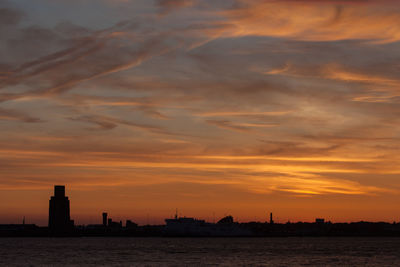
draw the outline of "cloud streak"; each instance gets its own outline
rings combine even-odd
[[[30,123],[34,123],[43,122],[41,119],[34,117],[31,116],[15,110],[7,109],[0,108],[0,120],[20,121],[23,122]]]
[[[240,8],[227,11],[225,14],[235,28],[226,34],[230,37],[252,35],[277,37],[308,41],[331,41],[351,39],[358,39],[381,43],[398,41],[400,36],[400,30],[397,26],[400,19],[398,10],[400,6],[394,3],[388,4],[393,6],[390,10],[386,8],[384,3],[356,1],[344,1],[335,4],[341,4],[339,7],[330,1],[293,1],[289,2],[285,1],[265,1],[254,0],[250,1],[241,1]]]

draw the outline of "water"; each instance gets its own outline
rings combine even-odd
[[[0,266],[57,266],[61,265],[74,266],[211,266],[355,266],[400,266],[400,238],[339,238],[332,238],[60,238],[0,238]]]

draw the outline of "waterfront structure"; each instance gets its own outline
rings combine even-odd
[[[107,227],[107,220],[108,214],[105,212],[102,213],[103,221],[103,226],[106,227]]]
[[[219,220],[217,224],[205,222],[205,220],[201,220],[193,218],[179,217],[176,215],[174,219],[165,219],[166,224],[164,228],[164,234],[168,236],[250,236],[251,232],[248,230],[240,227],[239,223],[235,222],[232,216],[227,216]]]
[[[165,219],[166,224],[165,228],[165,232],[168,234],[173,235],[199,235],[203,234],[204,231],[209,229],[208,228],[209,224],[208,224],[203,220],[199,220],[192,218],[185,218],[187,217],[180,218],[176,215],[174,219]]]
[[[229,215],[221,219],[216,223],[210,223],[199,219],[184,217],[178,217],[178,211],[173,218],[165,220],[166,225],[148,225],[140,226],[128,219],[124,228],[121,221],[117,222],[108,217],[108,213],[103,212],[102,217],[102,224],[84,225],[74,226],[74,221],[70,219],[70,203],[68,197],[65,196],[65,186],[54,186],[54,194],[49,201],[49,227],[42,227],[31,224],[26,224],[25,217],[22,220],[22,224],[0,224],[0,237],[23,237],[56,236],[60,237],[73,236],[185,236],[220,237],[257,236],[376,236],[393,236],[400,237],[400,223],[373,222],[332,223],[322,218],[316,218],[314,222],[298,222],[294,223],[288,222],[284,224],[274,222],[272,211],[270,214],[269,222],[251,222],[243,223],[235,222],[233,217]]]
[[[49,203],[49,221],[48,226],[51,233],[56,234],[67,234],[74,230],[74,222],[70,218],[70,203],[68,198],[65,194],[65,186],[57,185],[54,188],[54,196],[51,196]]]
[[[126,220],[126,229],[135,229],[139,226],[138,225],[130,220]]]

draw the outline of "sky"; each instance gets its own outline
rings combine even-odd
[[[180,216],[202,218],[210,221],[231,214],[237,221],[267,221],[272,211],[276,222],[313,221],[317,216],[335,222],[368,220],[373,221],[400,221],[400,51],[400,2],[385,0],[211,0],[0,0],[0,223],[20,223],[25,215],[27,223],[47,225],[48,201],[56,184],[64,185],[71,202],[71,216],[77,224],[101,223],[101,212],[107,211],[114,220],[130,219],[140,224],[161,223],[178,211]]]

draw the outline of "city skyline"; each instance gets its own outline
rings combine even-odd
[[[120,229],[123,225],[123,221],[130,224],[140,222],[139,225],[143,226],[148,225],[163,225],[166,221],[186,220],[186,219],[198,221],[205,223],[215,223],[226,218],[231,217],[235,222],[242,223],[256,222],[259,223],[267,223],[271,225],[275,223],[281,224],[290,223],[335,223],[355,223],[355,221],[346,222],[342,221],[336,221],[326,220],[325,218],[317,217],[310,221],[297,220],[275,220],[272,212],[268,212],[264,221],[264,216],[259,217],[255,216],[247,219],[247,221],[232,217],[232,214],[225,213],[223,216],[217,215],[213,212],[212,217],[200,218],[202,217],[195,218],[179,213],[176,207],[174,215],[166,216],[161,220],[160,213],[155,220],[151,219],[149,214],[146,214],[146,220],[144,223],[140,218],[142,216],[136,216],[140,221],[132,221],[132,217],[127,217],[123,218],[119,217],[114,221],[115,217],[111,218],[109,213],[103,210],[102,215],[98,214],[94,221],[92,219],[88,222],[75,224],[75,220],[71,219],[70,202],[69,198],[66,194],[66,190],[65,185],[54,185],[54,192],[48,204],[48,211],[47,224],[44,225],[34,221],[26,222],[26,216],[23,216],[22,223],[18,222],[11,222],[3,223],[3,225],[35,225],[48,227],[50,233],[57,234],[71,232],[74,227],[85,226],[95,226],[112,227],[113,225]],[[360,222],[372,222],[367,220],[360,220]],[[77,203],[76,206],[79,207],[83,203]],[[384,222],[382,219],[375,222]],[[393,223],[398,222],[394,220]]]
[[[104,210],[117,220],[127,218],[139,223],[159,223],[174,214],[176,208],[185,216],[209,219],[231,214],[239,221],[268,220],[269,212],[274,212],[276,221],[313,221],[317,216],[334,222],[357,221],[399,221],[400,213],[400,102],[400,2],[391,0],[349,1],[271,0],[87,0],[83,1],[69,0],[0,0],[0,199],[0,223],[20,223],[22,219],[42,225],[47,225],[48,197],[54,184],[67,184],[71,201],[71,213],[76,224],[93,224]]]
[[[164,223],[152,224],[148,221],[146,225],[140,225],[130,219],[120,220],[115,220],[106,212],[101,212],[101,220],[90,224],[75,224],[75,220],[71,219],[69,198],[66,194],[65,185],[54,185],[54,195],[50,197],[48,215],[48,226],[39,226],[34,223],[27,223],[24,216],[22,223],[14,223],[0,224],[0,237],[124,237],[231,237],[296,237],[351,236],[355,237],[366,236],[394,237],[400,235],[400,222],[370,222],[366,221],[337,223],[325,220],[325,218],[315,218],[314,222],[289,221],[282,223],[274,221],[273,212],[269,212],[269,221],[263,221],[257,220],[245,222],[238,221],[230,214],[216,220],[215,215],[212,222],[199,218],[180,216],[177,208],[174,217],[164,219]]]

